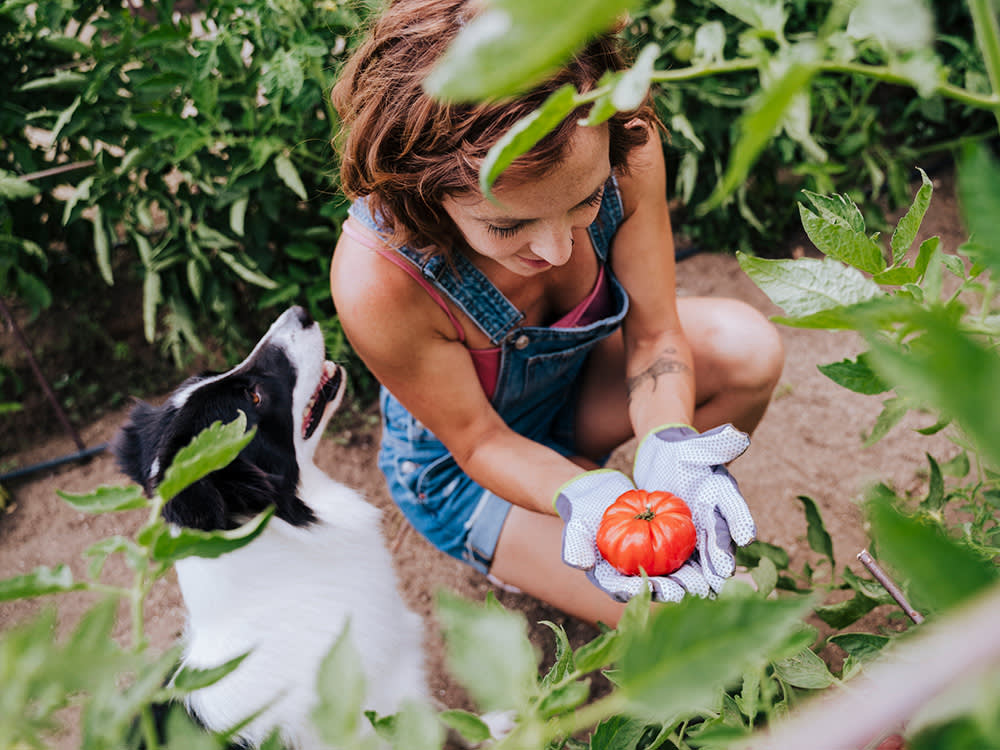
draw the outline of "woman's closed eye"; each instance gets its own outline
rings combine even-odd
[[[509,238],[513,236],[528,223],[524,221],[522,221],[506,226],[501,226],[493,224],[487,224],[487,230],[489,234],[502,239]],[[599,207],[603,199],[604,191],[603,184],[600,188],[579,204],[572,209],[574,212]]]

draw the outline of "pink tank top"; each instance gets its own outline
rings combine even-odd
[[[459,341],[465,344],[466,338],[464,330],[443,296],[420,272],[412,263],[386,245],[376,242],[367,230],[356,228],[353,218],[349,217],[342,226],[343,233],[379,254],[405,271],[419,284],[444,311],[455,328]],[[550,325],[555,328],[582,327],[606,317],[611,311],[611,296],[603,262],[599,264],[598,276],[590,293],[567,313]],[[488,399],[493,397],[499,372],[501,355],[500,346],[478,349],[468,349],[478,377]]]

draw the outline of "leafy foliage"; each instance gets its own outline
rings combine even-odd
[[[98,284],[113,284],[121,267],[142,278],[144,332],[180,361],[212,334],[242,352],[250,317],[295,301],[305,305],[336,334],[327,283],[328,260],[347,206],[335,197],[333,141],[338,121],[326,98],[349,38],[369,10],[358,4],[214,0],[199,4],[197,14],[174,13],[174,2],[155,3],[138,12],[114,3],[55,1],[41,8],[26,2],[6,2],[0,10],[4,101],[0,105],[0,246],[0,294],[17,296],[37,311],[47,306],[53,293],[45,270],[53,263],[75,263],[76,279],[100,295]],[[335,334],[331,343],[339,355],[346,346]]]

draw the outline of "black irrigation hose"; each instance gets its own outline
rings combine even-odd
[[[0,484],[10,482],[33,474],[60,466],[67,463],[88,459],[108,449],[108,442],[102,444],[64,456],[19,469],[0,475]]]

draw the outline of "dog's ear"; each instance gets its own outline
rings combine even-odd
[[[233,529],[273,505],[278,517],[295,526],[305,526],[315,521],[316,517],[310,508],[297,497],[295,483],[282,475],[268,473],[242,456],[238,456],[234,461],[191,485],[169,501],[164,508],[163,515],[167,521],[187,527],[209,531]]]
[[[111,448],[121,471],[143,487],[147,495],[151,497],[154,492],[158,470],[156,459],[160,445],[160,434],[164,416],[163,410],[140,401],[133,408],[126,423],[112,441]]]
[[[237,525],[229,519],[223,494],[217,486],[211,474],[181,491],[167,502],[162,511],[162,516],[166,521],[180,526],[207,531],[215,531],[233,528]]]

